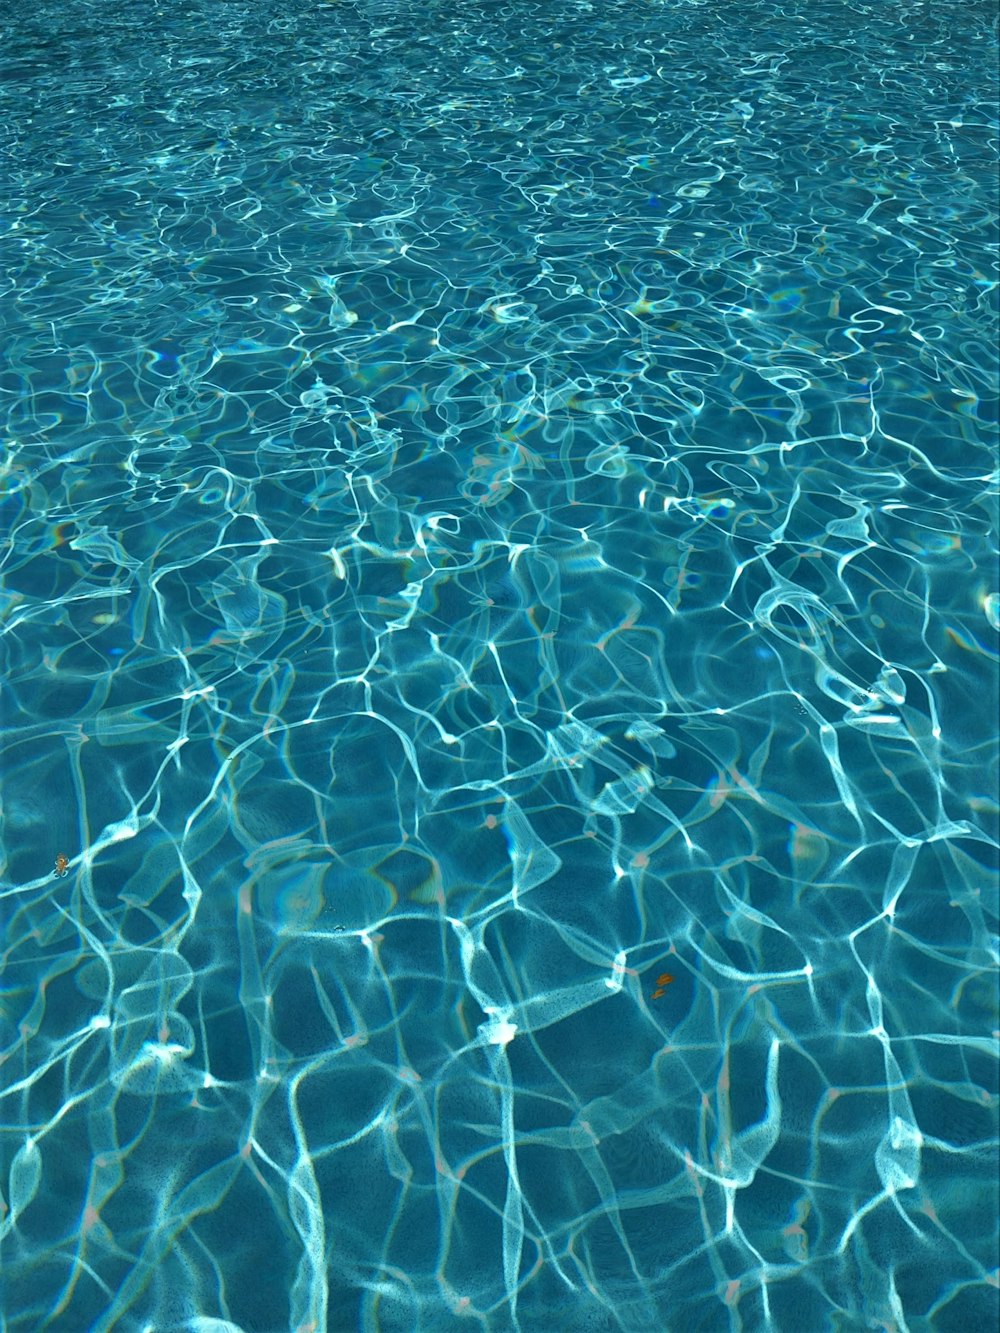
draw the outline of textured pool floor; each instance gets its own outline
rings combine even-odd
[[[446,1333],[472,1327],[496,1333],[979,1333],[998,1312],[998,739],[996,10],[993,4],[613,0],[609,3],[42,3],[7,14],[0,37],[0,394],[3,406],[0,967],[0,1323],[10,1333]]]

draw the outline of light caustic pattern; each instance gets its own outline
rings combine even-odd
[[[25,6],[0,43],[0,127],[12,167],[2,240],[4,451],[0,1255],[5,1329],[228,1333],[722,1331],[978,1331],[997,1319],[997,579],[995,440],[995,16],[985,4],[555,4],[246,4]]]

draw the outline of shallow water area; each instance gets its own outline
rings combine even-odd
[[[404,0],[140,3],[44,0],[0,20],[0,288],[3,550],[0,572],[0,1306],[8,1333],[443,1333],[473,1327],[492,1333],[969,1333],[998,1323],[998,909],[997,22],[995,5],[917,0],[616,0],[450,4]]]

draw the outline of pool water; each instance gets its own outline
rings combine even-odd
[[[997,13],[985,0],[561,0],[501,2],[18,0],[0,32],[0,390],[3,406],[0,962],[0,1321],[7,1333],[458,1333],[974,1333],[997,1326],[998,963]]]

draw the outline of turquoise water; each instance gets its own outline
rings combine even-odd
[[[16,2],[0,39],[0,391],[3,403],[0,1247],[3,1329],[172,1333],[759,1333],[979,1333],[998,1320],[998,741],[996,8],[992,3],[692,0],[518,3]]]

